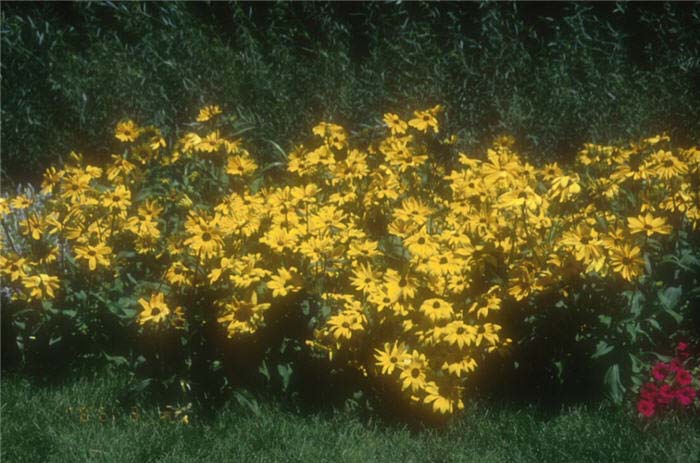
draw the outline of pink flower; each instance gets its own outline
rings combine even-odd
[[[648,418],[655,414],[655,406],[654,402],[647,400],[640,400],[637,405],[638,412]]]
[[[693,403],[696,395],[696,391],[691,387],[685,387],[676,391],[675,397],[678,402],[683,406],[687,406]]]
[[[657,381],[661,382],[665,380],[669,373],[670,369],[668,364],[661,362],[657,362],[659,363],[655,364],[652,370],[652,375]]]
[[[688,344],[685,342],[679,342],[676,349],[676,356],[680,359],[685,360],[691,355],[688,351]]]
[[[683,365],[681,361],[677,358],[673,358],[669,364],[670,372],[676,372],[682,369],[683,369]]]
[[[644,400],[648,400],[653,402],[656,398],[658,392],[658,388],[655,383],[650,382],[645,384],[642,388],[640,392],[640,397]]]
[[[659,388],[656,403],[664,405],[670,404],[673,400],[675,396],[669,385],[665,384]]]
[[[691,373],[684,369],[679,369],[676,373],[675,379],[678,384],[682,386],[687,386],[692,383],[692,378]]]

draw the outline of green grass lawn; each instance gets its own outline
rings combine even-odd
[[[86,375],[51,387],[34,385],[25,377],[6,375],[2,380],[2,462],[27,462],[256,462],[260,461],[341,462],[518,462],[522,461],[565,462],[694,462],[700,460],[700,421],[687,418],[667,418],[645,427],[632,413],[615,408],[596,406],[567,408],[553,414],[534,406],[471,405],[463,417],[444,429],[411,430],[406,427],[365,420],[352,413],[297,413],[273,402],[263,402],[258,415],[231,403],[209,418],[193,416],[187,425],[161,419],[155,406],[140,406],[138,419],[133,419],[130,410],[117,406],[117,399],[126,379],[118,375]]]

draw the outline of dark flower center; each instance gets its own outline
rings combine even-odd
[[[206,232],[202,234],[202,240],[203,242],[207,242],[211,240],[212,238],[211,234],[208,232]]]

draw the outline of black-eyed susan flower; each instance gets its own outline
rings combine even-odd
[[[282,297],[301,290],[301,279],[298,274],[298,271],[296,267],[285,268],[284,266],[277,269],[277,275],[272,275],[266,284],[268,289],[271,289],[273,297]]]
[[[55,296],[54,290],[58,289],[59,283],[59,277],[49,275],[44,273],[39,273],[41,274],[23,277],[22,282],[23,286],[29,293],[30,300],[36,300],[53,299]]]
[[[90,270],[94,271],[98,265],[108,267],[110,266],[110,261],[108,257],[112,252],[112,248],[101,242],[94,245],[90,245],[80,246],[75,248],[75,254],[77,259],[81,259],[86,261]]]
[[[117,124],[115,131],[115,137],[123,142],[133,142],[137,139],[141,132],[141,130],[134,121],[130,120],[126,120]]]
[[[174,261],[169,267],[165,275],[166,281],[172,285],[181,286],[186,286],[191,284],[192,271],[180,261]]]
[[[625,243],[620,246],[610,248],[610,265],[613,271],[621,275],[626,281],[632,281],[643,273],[644,269],[644,261],[641,253],[641,249],[628,243]]]
[[[141,297],[137,302],[142,306],[142,310],[139,315],[138,320],[139,324],[143,325],[147,323],[153,323],[157,324],[163,321],[171,312],[164,299],[165,295],[161,292],[151,294],[149,301]]]
[[[26,258],[15,255],[8,258],[0,255],[0,272],[7,277],[13,282],[20,281],[27,276],[27,271],[29,271],[29,266]]]
[[[124,211],[131,205],[131,192],[125,185],[119,185],[113,191],[104,193],[102,200],[102,205],[110,210],[119,212]]]
[[[375,349],[376,354],[373,357],[378,361],[374,364],[381,368],[381,373],[387,375],[391,375],[397,368],[400,369],[410,361],[411,357],[404,344],[394,341],[393,345],[389,343],[385,343],[382,349]]]
[[[402,385],[402,390],[410,389],[411,392],[417,392],[424,389],[426,385],[426,370],[429,366],[429,364],[425,354],[421,353],[414,349],[410,356],[401,366],[400,380]]]
[[[197,223],[191,223],[185,227],[190,236],[184,242],[192,251],[193,255],[199,256],[203,259],[210,259],[215,257],[219,253],[223,246],[223,242],[216,224],[208,223],[199,220]]]
[[[418,286],[415,276],[411,274],[402,274],[393,269],[388,269],[383,277],[388,296],[393,300],[401,300],[410,299],[415,296]]]
[[[454,311],[451,303],[439,298],[430,298],[432,299],[427,299],[420,305],[420,310],[432,323],[449,320],[452,318]]]
[[[363,321],[364,323],[364,317],[358,312],[347,310],[331,317],[327,322],[330,328],[330,331],[336,341],[348,340],[352,337],[354,332],[364,331]]]
[[[249,175],[255,172],[258,166],[250,156],[244,155],[234,155],[228,157],[226,171],[227,174],[234,176],[241,176],[241,177]]]
[[[455,410],[456,401],[442,395],[441,396],[440,390],[436,383],[431,381],[431,382],[426,383],[425,388],[426,394],[423,400],[424,404],[431,404],[434,413],[447,414],[452,414]],[[458,410],[460,407],[458,404],[457,406]],[[458,398],[457,402],[461,402]]]
[[[196,119],[197,122],[206,122],[210,120],[216,116],[222,113],[221,108],[217,105],[209,105],[200,109],[198,115]]]
[[[668,225],[665,219],[661,217],[655,217],[649,213],[644,214],[646,215],[640,215],[636,217],[628,217],[627,221],[630,233],[632,234],[643,233],[647,236],[651,236],[657,234],[667,235],[671,233],[672,227]]]
[[[461,349],[475,343],[477,330],[477,326],[469,325],[460,320],[456,320],[447,324],[443,333],[443,339],[450,345],[457,345]]]
[[[256,292],[252,291],[250,298],[247,300],[241,300],[235,299],[231,302],[225,304],[225,314],[217,319],[219,323],[226,325],[229,338],[241,334],[249,334],[254,332],[263,324],[264,318],[264,312],[270,307],[270,303],[263,303],[258,301],[258,297]]]
[[[422,132],[427,132],[428,129],[432,129],[434,133],[439,133],[439,127],[437,119],[434,111],[428,110],[426,111],[414,111],[414,118],[408,121],[408,125],[417,129]]]
[[[386,113],[383,117],[384,122],[390,130],[393,135],[402,134],[406,132],[408,126],[406,122],[401,119],[397,114],[391,113]]]

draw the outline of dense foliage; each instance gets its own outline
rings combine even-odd
[[[551,162],[571,157],[584,142],[611,143],[669,130],[672,138],[685,146],[696,142],[700,129],[700,9],[697,2],[657,3],[475,3],[293,2],[289,3],[171,2],[2,2],[2,173],[5,184],[38,179],[37,173],[73,149],[105,161],[111,153],[100,143],[119,120],[130,117],[155,124],[172,138],[177,127],[189,120],[186,108],[214,100],[256,129],[248,142],[268,162],[272,139],[289,152],[308,128],[323,118],[357,131],[383,111],[402,112],[425,105],[444,104],[451,118],[442,122],[470,149],[485,149],[497,133],[511,133],[520,141],[524,153]]]
[[[645,355],[677,338],[697,340],[700,147],[677,148],[666,133],[620,146],[585,144],[571,165],[533,164],[516,151],[513,137],[499,136],[485,153],[460,153],[459,137],[443,129],[444,109],[439,105],[405,114],[385,113],[382,121],[354,135],[335,123],[321,122],[289,154],[277,146],[277,162],[262,164],[245,146],[237,118],[224,115],[218,106],[207,106],[169,143],[158,128],[123,119],[116,127],[109,162],[95,166],[73,151],[64,164],[47,169],[39,192],[29,188],[2,201],[3,339],[27,365],[85,355],[127,365],[149,385],[209,397],[248,377],[278,381],[285,390],[294,376],[303,376],[309,358],[323,359],[330,376],[350,375],[371,401],[421,414],[449,415],[463,408],[463,389],[478,368],[549,339],[540,332],[556,310],[579,322],[568,340],[605,367],[604,378],[614,399],[621,399],[627,388],[641,385]],[[549,360],[563,371],[571,366],[553,350]]]

